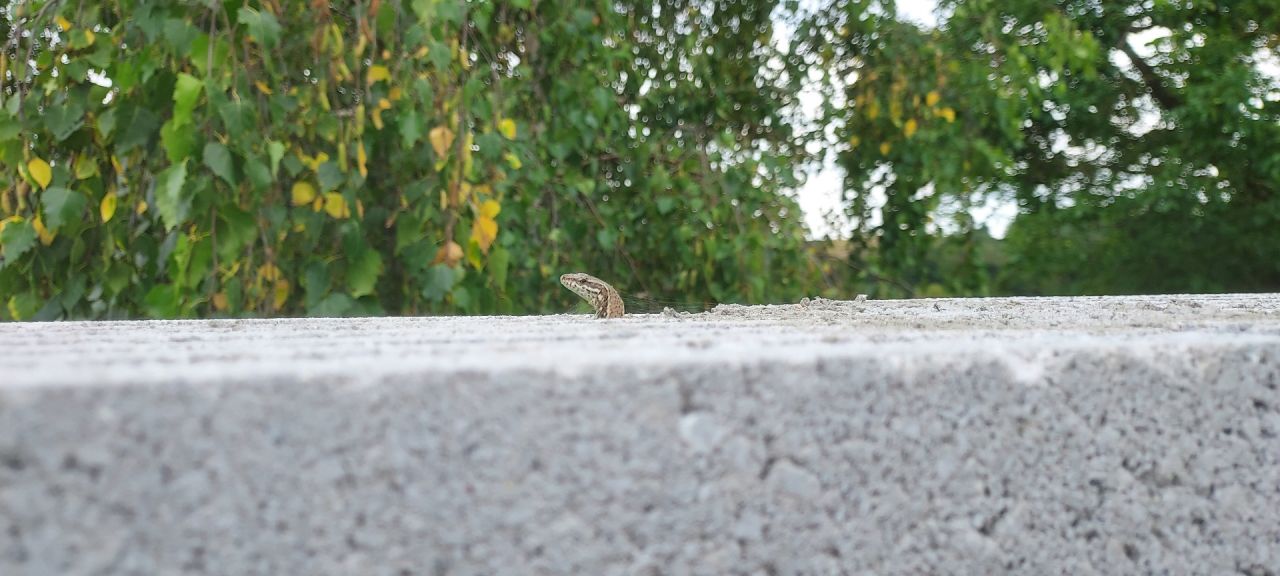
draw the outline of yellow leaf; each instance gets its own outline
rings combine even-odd
[[[260,92],[267,95],[271,95],[272,91],[270,87],[263,81],[260,80],[255,82],[255,85]]]
[[[344,219],[350,217],[350,212],[348,204],[341,194],[334,192],[329,192],[324,194],[324,210],[332,217],[336,219]]]
[[[860,138],[856,135],[850,136],[849,143],[852,148],[857,148],[860,143]]]
[[[84,37],[87,45],[91,45],[95,42],[96,36],[91,30],[85,29],[84,32]]]
[[[956,116],[955,110],[950,107],[944,107],[939,111],[939,115],[945,118],[948,123],[954,123]]]
[[[374,65],[369,68],[366,78],[366,84],[371,85],[379,81],[385,80],[389,80],[391,76],[388,68],[381,65]]]
[[[504,155],[504,157],[510,167],[514,170],[518,170],[522,167],[522,163],[518,156],[509,152]]]
[[[509,140],[515,139],[517,132],[517,127],[514,121],[510,119],[503,119],[498,124],[498,130],[503,136]]]
[[[148,204],[144,201],[140,200],[135,207],[135,212],[137,215],[141,215],[145,213],[148,209]]]
[[[366,153],[362,142],[357,142],[357,164],[359,172],[362,177],[367,177],[368,170],[366,165],[367,161]]]
[[[323,210],[324,206],[324,196],[317,196],[313,202],[311,207],[313,211],[318,213]]]
[[[904,126],[904,133],[907,138],[911,138],[918,130],[918,125],[916,119],[909,119]]]
[[[314,158],[298,150],[297,155],[300,161],[312,171],[317,171],[320,165],[329,160],[329,156],[325,152],[321,152]]]
[[[501,212],[501,205],[496,201],[491,199],[483,202],[480,206],[480,215],[485,218],[494,219]]]
[[[471,239],[477,243],[482,251],[487,253],[490,247],[496,238],[498,231],[498,225],[494,219],[483,216],[479,216],[474,221],[471,235]]]
[[[373,123],[376,129],[381,130],[384,125],[381,116],[382,108],[375,108],[372,114]]]
[[[261,265],[257,272],[258,282],[271,282],[277,280],[281,277],[280,270],[272,263],[269,262]]]
[[[937,104],[940,100],[940,94],[936,91],[930,91],[926,96],[926,104],[931,107]]]
[[[317,86],[318,99],[322,109],[327,112],[331,110],[331,104],[327,95],[327,81],[321,80]]]
[[[32,222],[33,227],[37,233],[37,234],[42,245],[49,246],[56,237],[56,233],[50,233],[43,224],[41,216],[37,215]]]
[[[228,297],[225,292],[218,292],[213,295],[212,299],[212,303],[216,311],[224,311],[228,309],[229,305]]]
[[[42,189],[45,189],[51,181],[52,174],[50,165],[44,160],[37,157],[28,162],[28,170],[31,176]]]
[[[437,251],[433,264],[444,263],[449,266],[455,266],[463,257],[463,251],[460,245],[453,241],[449,241]]]
[[[56,22],[62,31],[68,31],[72,26],[71,22],[70,22],[62,16],[60,15],[55,18]]]
[[[468,262],[474,269],[478,270],[482,269],[485,261],[479,245],[473,237],[468,243],[467,250],[465,251],[465,255]]]
[[[316,198],[316,190],[310,183],[303,181],[298,181],[293,186],[291,192],[291,203],[295,206],[302,206],[310,203]]]
[[[414,53],[414,58],[421,59],[427,56],[429,52],[429,48],[425,45],[421,47]]]
[[[112,219],[117,208],[118,198],[114,193],[108,192],[103,198],[100,204],[100,213],[103,223],[107,223]]]
[[[866,115],[869,120],[874,120],[878,117],[879,111],[879,105],[878,101],[872,101],[867,104],[867,108]]]
[[[891,150],[891,144],[887,142],[883,142],[879,148],[881,155],[888,155]]]
[[[438,158],[443,159],[447,157],[447,152],[454,139],[454,134],[450,129],[444,126],[439,126],[429,131],[429,139]]]
[[[77,158],[74,164],[74,170],[76,179],[83,180],[98,174],[99,170],[96,161],[90,155],[84,154],[80,154]]]
[[[274,285],[274,295],[273,304],[274,309],[281,309],[287,300],[290,292],[290,283],[281,277]]]
[[[377,107],[383,110],[390,109],[392,106],[390,101],[386,97],[379,100]]]
[[[234,277],[238,274],[240,269],[242,266],[242,261],[235,261],[230,266],[223,270],[220,270],[222,281],[225,282]]]
[[[389,93],[389,99],[394,102],[398,101],[402,98],[403,94],[402,89],[398,86],[394,86],[396,87],[392,87]]]

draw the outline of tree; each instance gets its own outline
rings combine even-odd
[[[933,31],[894,21],[893,2],[839,1],[807,30],[803,45],[825,57],[829,122],[841,127],[839,161],[848,174],[852,213],[881,245],[868,262],[874,271],[917,285],[924,280],[930,246],[941,231],[964,237],[975,233],[965,206],[994,196],[1017,204],[1021,211],[1008,236],[1009,261],[995,290],[1042,293],[1276,289],[1280,280],[1280,155],[1280,105],[1275,77],[1262,73],[1263,62],[1277,57],[1280,17],[1270,2],[1168,2],[947,0],[941,3],[942,23]],[[937,222],[938,209],[949,205],[961,207],[956,222]],[[971,293],[985,290],[980,273],[955,289]],[[874,211],[868,190],[885,189],[884,207]]]
[[[694,10],[678,2],[380,1],[335,4],[285,0],[255,2],[78,4],[56,0],[21,0],[0,11],[0,318],[525,312],[567,309],[574,296],[554,284],[559,273],[583,269],[609,279],[624,291],[704,301],[785,299],[801,293],[815,273],[805,255],[799,212],[782,191],[793,182],[799,153],[778,111],[789,100],[779,71],[769,68],[772,1],[711,1]]]

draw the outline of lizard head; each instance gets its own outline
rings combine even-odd
[[[582,273],[567,273],[560,276],[560,283],[566,288],[593,303],[603,301],[605,297],[606,285],[600,280],[588,274]]]

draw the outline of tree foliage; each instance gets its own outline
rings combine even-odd
[[[816,4],[765,0],[396,1],[321,3],[294,0],[74,3],[63,0],[15,0],[0,8],[0,319],[538,312],[567,309],[574,297],[554,284],[563,271],[590,271],[631,294],[688,303],[786,301],[813,294],[883,296],[1264,290],[1280,283],[1280,80],[1280,15],[1268,1],[1078,0],[942,0],[936,28],[901,21],[892,0],[830,0]],[[849,243],[807,243],[792,194],[814,150],[830,154],[844,173],[847,214],[857,229]],[[1019,209],[1006,239],[993,239],[974,213],[995,201]],[[816,111],[801,95],[820,95]]]
[[[613,280],[628,292],[689,299],[758,301],[797,297],[816,272],[806,259],[798,209],[783,192],[794,183],[801,153],[781,113],[791,99],[785,71],[772,65],[772,2],[712,1],[693,9],[681,2],[585,2],[385,0],[332,4],[298,0],[86,3],[23,0],[0,11],[0,276],[3,318],[495,312],[565,309],[573,295],[552,288],[559,273],[582,269]]]
[[[946,282],[951,292],[1067,293],[1252,290],[1280,287],[1280,97],[1276,74],[1262,70],[1280,55],[1280,15],[1267,0],[1237,2],[953,0],[941,1],[942,20],[936,30],[896,21],[893,2],[839,0],[811,20],[800,40],[826,73],[826,123],[838,128],[838,162],[846,171],[851,215],[864,231],[866,276],[896,278],[887,293],[914,293],[929,282]],[[1015,203],[1020,209],[1004,247],[1009,259],[1000,275],[993,277],[980,258],[982,237],[968,208],[992,199]],[[960,247],[967,256],[951,275],[939,279],[932,254],[941,242]]]

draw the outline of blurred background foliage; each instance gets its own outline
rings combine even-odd
[[[1278,290],[1280,280],[1280,85],[1265,69],[1280,57],[1280,15],[1271,2],[943,0],[936,28],[900,20],[893,1],[473,1],[118,1],[10,0],[0,8],[0,319],[564,312],[576,298],[555,284],[559,273],[584,270],[611,281],[625,294],[688,305],[793,301],[803,296],[906,296]],[[816,239],[804,226],[796,198],[805,170],[830,161],[846,176],[839,238]],[[974,212],[993,203],[1017,207],[1005,238],[993,238]]]

